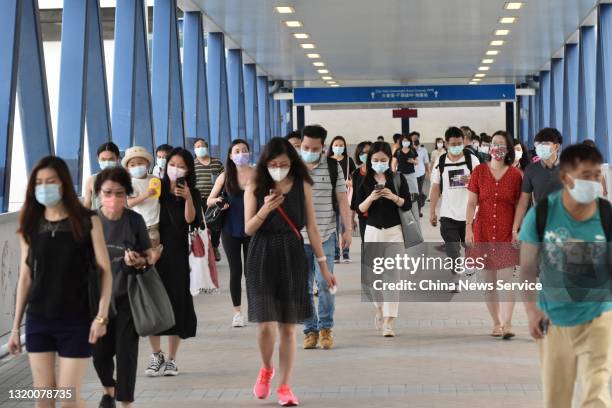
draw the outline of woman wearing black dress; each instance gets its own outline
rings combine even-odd
[[[199,225],[201,221],[201,197],[195,186],[194,160],[190,152],[181,148],[176,148],[170,153],[162,186],[162,193],[160,197],[160,235],[164,250],[156,266],[171,301],[175,317],[175,326],[156,336],[149,337],[153,353],[145,374],[149,376],[178,376],[178,368],[175,362],[180,340],[195,336],[197,321],[192,297],[189,291],[190,278],[188,233],[190,225]],[[169,353],[167,358],[161,350],[160,335],[169,336]]]
[[[280,344],[279,348],[281,377],[277,393],[279,403],[283,406],[297,405],[298,401],[288,384],[295,356],[295,327],[313,314],[308,292],[308,264],[300,231],[305,226],[324,278],[330,288],[335,287],[335,279],[328,270],[315,217],[311,180],[307,169],[291,144],[283,138],[272,138],[265,147],[257,166],[254,182],[249,184],[245,192],[245,228],[247,235],[252,235],[247,262],[248,321],[258,323],[257,338],[263,364],[253,391],[258,399],[268,398],[270,391],[270,382],[274,374],[273,359],[276,332],[280,331]]]

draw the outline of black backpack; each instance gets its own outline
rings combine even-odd
[[[439,158],[438,166],[436,166],[440,173],[440,194],[442,194],[443,188],[443,173],[445,167],[457,167],[462,166],[465,164],[470,172],[472,172],[472,157],[473,153],[468,149],[463,150],[465,160],[460,162],[447,164],[445,163],[447,155],[447,153],[442,154]]]
[[[328,157],[327,160],[329,174],[332,187],[332,205],[335,212],[339,213],[338,203],[337,198],[335,193],[336,191],[336,186],[338,178],[338,161],[332,158],[333,157]]]
[[[605,199],[599,198],[598,201],[599,212],[602,226],[606,237],[607,242],[612,242],[612,205]],[[536,213],[536,226],[539,242],[543,242],[545,228],[547,223],[548,209],[548,197],[543,197],[537,204],[535,209]]]

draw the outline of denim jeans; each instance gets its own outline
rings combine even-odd
[[[313,312],[312,317],[304,322],[304,335],[313,332],[317,332],[322,329],[328,329],[332,328],[334,324],[333,317],[335,309],[335,296],[330,293],[326,282],[323,277],[311,245],[307,244],[304,247],[308,261],[309,270],[308,283],[308,289]],[[323,244],[323,248],[327,261],[328,270],[333,274],[333,270],[334,264],[333,260],[336,234],[332,234]],[[318,287],[318,313],[315,305],[313,291],[313,283],[315,279]]]
[[[345,229],[343,224],[339,213],[336,213],[336,225],[335,244],[335,248],[334,259],[340,259],[340,255],[342,250],[342,258],[346,259],[349,258],[349,248],[345,248],[341,250],[340,245],[340,237],[342,233],[343,233]]]

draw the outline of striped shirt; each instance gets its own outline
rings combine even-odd
[[[205,203],[209,196],[216,180],[216,179],[224,170],[222,162],[216,158],[210,158],[210,162],[207,166],[202,164],[196,158],[195,163],[196,189],[198,189],[202,198],[203,203]]]
[[[333,208],[331,179],[328,167],[327,158],[322,155],[319,163],[314,169],[310,170],[310,175],[313,180],[313,200],[318,227],[322,242],[326,242],[336,230],[335,212]],[[338,163],[338,176],[335,189],[336,193],[346,193],[347,191],[343,171]],[[306,228],[302,229],[302,235],[306,244],[310,244]]]

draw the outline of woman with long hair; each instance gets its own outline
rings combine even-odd
[[[355,163],[348,153],[346,141],[343,136],[337,136],[332,139],[330,145],[331,147],[328,152],[327,155],[337,161],[343,173],[345,182],[347,186],[347,191],[349,191],[349,204],[350,204],[353,186],[353,182],[350,175],[355,171],[356,167]],[[339,263],[339,262],[350,263],[350,255],[348,247],[341,250],[342,244],[339,239],[344,231],[344,225],[342,225],[341,218],[339,212],[336,212],[336,241],[334,262]]]
[[[218,177],[207,201],[209,207],[217,205],[222,207],[225,212],[223,219],[223,225],[221,234],[222,244],[228,260],[230,271],[230,292],[235,313],[232,322],[232,327],[244,327],[244,318],[241,311],[242,279],[243,271],[246,272],[246,262],[250,237],[245,233],[244,222],[244,190],[254,175],[255,171],[250,165],[250,149],[248,143],[242,139],[236,139],[231,142],[227,155],[225,167],[225,172]]]
[[[514,167],[518,168],[522,173],[524,172],[526,167],[531,163],[531,159],[530,155],[525,146],[521,141],[515,138],[513,141],[513,146],[515,153],[514,163]]]
[[[115,167],[119,165],[120,152],[118,146],[112,142],[106,142],[98,147],[97,154],[100,171],[109,168]],[[98,173],[92,174],[86,181],[83,190],[83,204],[86,208],[90,208],[93,210],[100,208],[100,201],[94,190],[94,184]]]
[[[306,166],[291,144],[285,138],[271,138],[265,147],[257,165],[254,181],[248,185],[245,194],[245,233],[252,235],[247,262],[248,321],[258,323],[257,336],[262,364],[253,392],[258,399],[266,399],[270,393],[270,383],[274,374],[273,357],[277,331],[280,335],[279,357],[280,363],[280,384],[277,390],[278,401],[283,406],[297,405],[298,401],[288,384],[295,359],[296,347],[296,325],[311,317],[313,313],[308,287],[308,261],[300,231],[305,227],[323,276],[330,288],[336,287],[335,277],[329,272],[316,221],[313,198],[312,181]]]
[[[411,137],[407,135],[403,135],[399,140],[400,144],[398,148],[393,154],[391,162],[391,167],[392,171],[401,173],[407,181],[411,196],[411,200],[415,201],[419,193],[418,182],[415,171],[415,165],[419,163],[418,153],[412,143]],[[418,218],[419,214],[416,210],[416,218]]]
[[[403,243],[404,240],[398,208],[404,211],[410,210],[411,206],[410,194],[407,182],[405,178],[393,173],[390,168],[392,158],[391,149],[387,143],[377,142],[370,147],[366,163],[366,174],[362,183],[356,194],[357,209],[361,215],[367,213],[366,226],[364,236],[364,242],[382,242]],[[376,312],[375,325],[378,330],[382,329],[382,336],[387,337],[394,337],[393,324],[398,315],[399,302],[392,299],[391,301],[375,302]],[[399,190],[395,187],[397,175],[399,182]]]
[[[8,345],[9,352],[16,354],[21,351],[20,329],[26,308],[25,336],[34,388],[61,389],[75,394],[64,396],[74,398],[76,407],[85,407],[80,398],[81,382],[89,364],[94,345],[106,332],[112,284],[109,256],[106,248],[100,219],[81,204],[74,189],[67,165],[62,159],[54,156],[43,157],[34,167],[27,184],[25,201],[20,213],[18,232],[21,250],[20,271],[16,295],[15,317]],[[101,272],[99,305],[93,306],[88,295],[90,269],[95,263]],[[54,400],[41,400],[36,403],[37,407],[55,407]],[[56,376],[56,363],[59,368]]]
[[[511,281],[515,267],[518,263],[518,252],[512,247],[513,241],[512,227],[517,204],[521,193],[522,173],[514,166],[515,154],[513,139],[504,131],[498,131],[493,134],[489,153],[491,161],[480,164],[473,170],[468,187],[468,202],[466,214],[466,244],[471,246],[469,253],[472,258],[483,257],[485,260],[483,273],[485,281],[495,284],[498,279]],[[487,307],[493,321],[494,326],[491,336],[509,339],[515,336],[511,324],[515,301],[511,294],[500,300],[498,290],[487,291],[485,296]]]
[[[202,222],[202,205],[199,192],[195,187],[194,159],[190,152],[182,148],[175,148],[169,155],[160,198],[160,236],[164,250],[156,266],[171,301],[175,317],[175,326],[155,336],[148,336],[153,352],[149,364],[145,372],[146,376],[177,376],[179,372],[176,361],[179,346],[182,339],[187,339],[196,335],[197,320],[191,294],[189,290],[190,275],[188,234],[191,227],[199,226]],[[160,336],[169,336],[169,352],[167,356],[162,352]]]
[[[358,166],[353,172],[351,176],[353,184],[354,191],[358,191],[362,184],[367,172],[367,165],[366,165],[368,154],[372,144],[370,141],[362,141],[357,146],[355,150],[355,161]],[[363,214],[359,212],[357,208],[358,204],[356,199],[357,195],[353,194],[351,199],[351,203],[350,207],[353,213],[352,218],[353,220],[356,212],[358,218],[359,226],[359,230],[362,242],[363,244],[366,225],[367,213]]]

